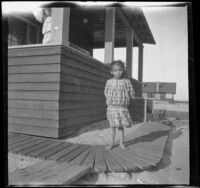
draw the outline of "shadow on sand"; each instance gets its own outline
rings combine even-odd
[[[166,168],[168,166],[171,164],[172,148],[173,144],[173,140],[177,139],[180,135],[181,137],[182,132],[181,131],[177,131],[172,129],[169,134],[168,140],[167,140],[164,151],[161,161],[154,167],[149,169],[148,171],[155,171]]]
[[[151,142],[159,138],[167,135],[168,134],[168,130],[164,131],[156,131],[152,132],[149,134],[137,137],[135,139],[131,140],[125,141],[125,145],[128,147],[130,145],[131,145],[141,142]]]

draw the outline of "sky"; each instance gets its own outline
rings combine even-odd
[[[148,5],[140,3],[125,2],[124,5],[128,6],[137,5],[141,6],[146,5],[142,8],[146,18],[153,35],[157,45],[144,44],[143,73],[143,81],[146,82],[176,82],[176,89],[175,100],[188,100],[188,44],[187,33],[188,35],[187,26],[187,7],[158,7],[158,4],[164,5],[165,4],[172,4],[165,2],[166,3],[147,2]],[[3,13],[8,13],[14,10],[23,11],[30,11],[40,5],[44,4],[44,2],[33,2],[4,2],[2,7]],[[138,50],[135,46],[133,49],[133,67],[132,65],[133,78],[138,79]],[[126,48],[116,48],[114,52],[114,59],[120,59],[125,61],[126,57]],[[100,61],[104,62],[104,49],[97,49],[99,50],[94,50],[93,57],[100,60]],[[99,2],[94,3],[85,1],[83,5],[90,5],[91,3],[96,6]],[[147,6],[151,5],[151,7]],[[106,5],[110,3],[105,4]]]
[[[188,100],[188,50],[187,11],[187,7],[145,7],[142,8],[152,33],[156,42],[156,45],[144,44],[144,48],[143,69],[143,82],[176,82],[176,93],[174,96],[174,100]],[[133,51],[133,78],[138,79],[138,48],[134,46]],[[120,59],[125,61],[126,57],[126,52],[125,48],[115,48],[114,55],[114,60]],[[97,59],[104,61],[104,49],[95,49],[93,56]]]

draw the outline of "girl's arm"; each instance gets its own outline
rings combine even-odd
[[[134,98],[135,94],[135,91],[130,80],[128,78],[128,86],[130,98]]]
[[[105,85],[104,94],[107,98],[108,94],[108,87],[109,89],[108,83],[108,79]]]

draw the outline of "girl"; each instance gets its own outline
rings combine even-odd
[[[119,132],[120,138],[120,145],[122,149],[126,149],[123,143],[124,141],[124,127],[130,127],[132,124],[132,122],[128,109],[130,98],[134,98],[135,92],[129,79],[125,77],[125,71],[124,66],[122,61],[118,60],[117,61],[113,61],[111,64],[111,73],[114,77],[108,80],[107,81],[105,87],[104,93],[106,97],[107,111],[106,115],[110,125],[112,132],[112,144],[107,148],[111,150],[114,145],[114,142],[116,133],[116,129],[117,127]]]
[[[44,38],[43,36],[43,40],[42,43],[45,44],[50,42],[51,38],[51,8],[44,8],[43,11],[44,12],[43,15],[44,15],[43,18],[43,26],[42,31]]]
[[[51,19],[52,9],[50,8],[37,8],[32,11],[32,12],[35,17],[39,22],[43,23],[42,33],[43,35],[43,39],[42,43],[45,44],[50,42],[51,38]]]

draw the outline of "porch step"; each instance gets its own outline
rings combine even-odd
[[[9,179],[9,185],[63,185],[72,184],[72,183],[88,173],[89,173],[90,169],[90,167],[86,166],[74,165],[70,165],[69,163],[46,160],[45,160],[32,165],[27,167],[23,169],[18,169],[12,172],[10,172],[8,177]]]

